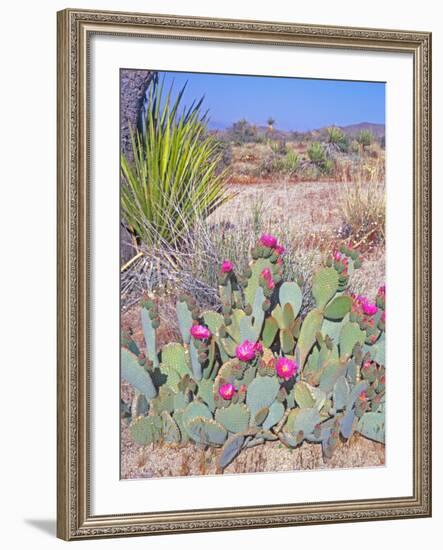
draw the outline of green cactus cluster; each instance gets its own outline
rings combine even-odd
[[[301,317],[302,293],[297,281],[282,281],[284,251],[273,237],[265,234],[251,251],[252,258],[246,273],[236,274],[230,262],[223,262],[219,276],[219,290],[222,307],[220,311],[200,311],[193,297],[181,294],[175,306],[182,342],[171,342],[158,349],[156,336],[159,320],[157,305],[147,297],[141,302],[141,317],[146,349],[141,351],[129,333],[122,334],[121,375],[136,391],[131,405],[122,404],[122,417],[129,425],[133,439],[142,446],[164,440],[168,443],[192,442],[200,447],[218,447],[218,467],[222,471],[243,449],[278,440],[292,449],[305,442],[321,444],[324,458],[331,457],[340,440],[350,438],[355,431],[374,441],[385,443],[385,292],[382,286],[373,303],[363,297],[348,294],[350,276],[362,265],[358,253],[346,247],[334,253],[314,275],[312,286],[315,307]]]

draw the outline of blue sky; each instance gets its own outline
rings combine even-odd
[[[266,120],[270,116],[276,120],[275,127],[284,130],[295,130],[304,131],[331,125],[342,126],[362,122],[385,123],[385,83],[291,78],[227,75],[172,72],[159,72],[160,81],[164,76],[166,90],[173,82],[173,96],[187,81],[187,86],[183,101],[186,106],[204,95],[203,109],[209,109],[210,128],[226,128],[239,119],[244,118],[257,125],[266,125]]]

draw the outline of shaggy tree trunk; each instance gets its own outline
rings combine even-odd
[[[132,148],[130,134],[130,127],[133,131],[137,128],[142,107],[147,88],[154,75],[153,71],[123,69],[120,74],[120,125],[121,139],[120,146],[121,150],[130,161],[134,159]],[[122,220],[120,231],[120,252],[121,264],[128,262],[137,252],[134,238],[125,225]]]
[[[121,116],[120,120],[121,128],[121,149],[129,159],[133,159],[130,135],[130,127],[134,130],[138,125],[140,113],[147,88],[154,75],[154,72],[143,70],[134,70],[122,69],[120,77],[121,88],[120,101]]]

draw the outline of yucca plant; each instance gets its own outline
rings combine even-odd
[[[296,173],[300,165],[300,158],[299,156],[294,150],[290,149],[287,153],[284,158],[284,163],[285,171],[290,174],[292,175]]]
[[[374,141],[374,136],[373,134],[370,130],[364,129],[360,131],[356,137],[358,143],[364,148],[370,146],[373,141]]]
[[[121,194],[122,216],[141,241],[151,244],[161,239],[171,244],[179,242],[183,228],[191,226],[196,216],[206,217],[228,198],[224,185],[226,173],[218,170],[222,155],[215,138],[207,133],[207,113],[202,113],[201,109],[203,98],[193,104],[187,109],[181,107],[185,85],[179,92],[175,100],[171,100],[172,86],[165,98],[162,84],[155,78],[148,89],[147,98],[140,129],[131,129],[131,138],[134,161],[130,161],[125,154],[121,153],[121,171],[123,179]]]
[[[347,138],[341,129],[335,126],[331,126],[326,129],[327,147],[328,151],[332,153],[335,152],[346,152],[348,148],[349,144]]]
[[[318,142],[313,142],[307,150],[307,154],[311,162],[319,166],[326,161],[326,154],[324,149],[322,145]]]

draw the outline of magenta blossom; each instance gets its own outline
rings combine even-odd
[[[364,313],[369,316],[371,316],[375,314],[378,310],[377,306],[366,299],[365,299],[361,301],[361,305]]]
[[[285,357],[280,357],[277,361],[275,366],[278,376],[287,380],[293,377],[297,372],[299,368],[298,364],[293,360],[289,359]]]
[[[262,276],[265,280],[267,284],[267,287],[272,290],[275,286],[275,282],[274,282],[271,270],[269,268],[265,268],[261,273]]]
[[[193,325],[190,330],[190,334],[196,339],[199,340],[203,340],[208,339],[211,335],[211,334],[210,330],[206,327],[202,325]]]
[[[275,252],[280,255],[283,255],[285,252],[285,248],[281,245],[277,244],[274,248]]]
[[[333,253],[333,257],[335,261],[339,262],[342,258],[341,253],[337,251]]]
[[[250,342],[249,340],[245,340],[244,342],[236,347],[236,357],[240,360],[246,362],[250,361],[255,358],[256,354],[263,352],[263,346],[259,343]]]
[[[226,384],[222,384],[219,388],[219,393],[222,398],[226,400],[231,400],[235,392],[235,388],[234,387],[231,383],[224,383]]]
[[[260,341],[255,344],[255,352],[261,354],[263,354],[263,346]]]
[[[222,263],[221,268],[221,272],[225,274],[225,273],[229,273],[233,271],[233,267],[234,267],[232,262],[228,260],[224,260]]]
[[[259,240],[261,245],[271,248],[275,248],[277,245],[277,239],[273,235],[267,234],[262,234]]]

